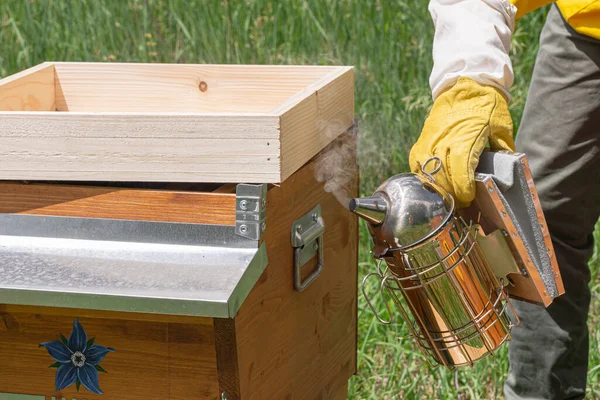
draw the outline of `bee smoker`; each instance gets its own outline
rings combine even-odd
[[[516,153],[487,153],[482,156],[481,170],[477,175],[477,198],[468,210],[456,210],[453,197],[435,182],[434,175],[441,167],[441,160],[435,157],[424,163],[422,174],[406,173],[390,177],[370,197],[353,199],[350,203],[350,210],[367,221],[373,243],[372,256],[378,260],[377,270],[366,275],[361,286],[368,305],[382,323],[391,324],[396,311],[406,321],[417,343],[431,364],[449,367],[472,365],[475,361],[493,353],[505,342],[509,340],[512,327],[518,324],[518,317],[510,304],[509,290],[518,285],[516,292],[524,295],[515,297],[548,306],[553,298],[564,292],[555,259],[547,255],[553,252],[550,240],[539,242],[545,223],[537,198],[524,156]],[[379,278],[379,289],[390,317],[387,321],[379,316],[365,290],[367,280],[373,277]],[[431,173],[423,172],[432,163],[437,164]],[[521,208],[530,199],[534,206]],[[497,179],[511,175],[511,179]],[[388,298],[395,307],[390,308]]]

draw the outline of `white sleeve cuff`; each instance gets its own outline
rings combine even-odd
[[[494,86],[502,90],[511,99],[508,91],[512,84],[514,77],[512,65],[509,56],[511,38],[515,23],[516,9],[508,0],[430,0],[429,8],[435,27],[433,50],[434,65],[430,78],[430,84],[434,100],[446,89],[454,85],[459,77],[468,77],[481,84]]]

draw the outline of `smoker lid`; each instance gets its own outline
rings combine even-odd
[[[264,242],[260,247],[257,241],[235,235],[235,226],[165,223],[4,214],[0,214],[0,303],[119,311],[218,317],[233,317],[267,265],[267,257]]]
[[[410,173],[403,173],[392,177],[387,180],[376,190],[375,195],[380,195],[384,197],[388,204],[386,219],[381,227],[382,234],[392,249],[409,247],[417,244],[433,234],[451,218],[454,206],[453,200],[446,191],[425,175]]]

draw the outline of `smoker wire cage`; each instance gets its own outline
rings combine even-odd
[[[503,279],[498,280],[489,267],[477,243],[478,227],[454,217],[450,222],[435,238],[420,246],[402,251],[393,251],[377,261],[377,271],[366,275],[363,281],[362,290],[368,305],[378,320],[386,325],[394,321],[394,312],[384,298],[389,297],[404,320],[426,358],[432,366],[443,365],[451,368],[456,366],[471,365],[476,361],[495,352],[504,342],[509,341],[511,328],[519,323],[508,297],[508,288]],[[390,316],[388,320],[381,317],[366,292],[366,281],[374,275],[380,279],[379,288]],[[508,314],[510,308],[516,321],[512,322]],[[406,306],[414,317],[410,319]],[[385,268],[381,266],[385,259]]]

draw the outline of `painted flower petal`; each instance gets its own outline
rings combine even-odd
[[[56,340],[51,342],[44,342],[40,344],[40,347],[45,347],[50,355],[51,355],[53,359],[61,363],[71,363],[71,358],[72,352],[61,342]]]
[[[79,322],[77,318],[76,318],[73,324],[73,330],[68,340],[68,347],[74,352],[79,351],[83,353],[85,351],[87,344],[87,334],[82,326]]]
[[[69,364],[64,364],[58,368],[56,375],[55,381],[56,391],[59,391],[72,385],[76,381],[77,377],[77,368],[71,363],[67,363]]]
[[[114,349],[105,347],[100,345],[93,345],[88,348],[84,354],[86,358],[86,362],[92,365],[96,365],[100,363],[105,357],[109,352],[114,352]]]
[[[98,372],[95,367],[91,365],[86,363],[83,367],[77,369],[77,375],[83,386],[88,390],[93,393],[99,394],[103,394],[103,393],[99,386]]]

